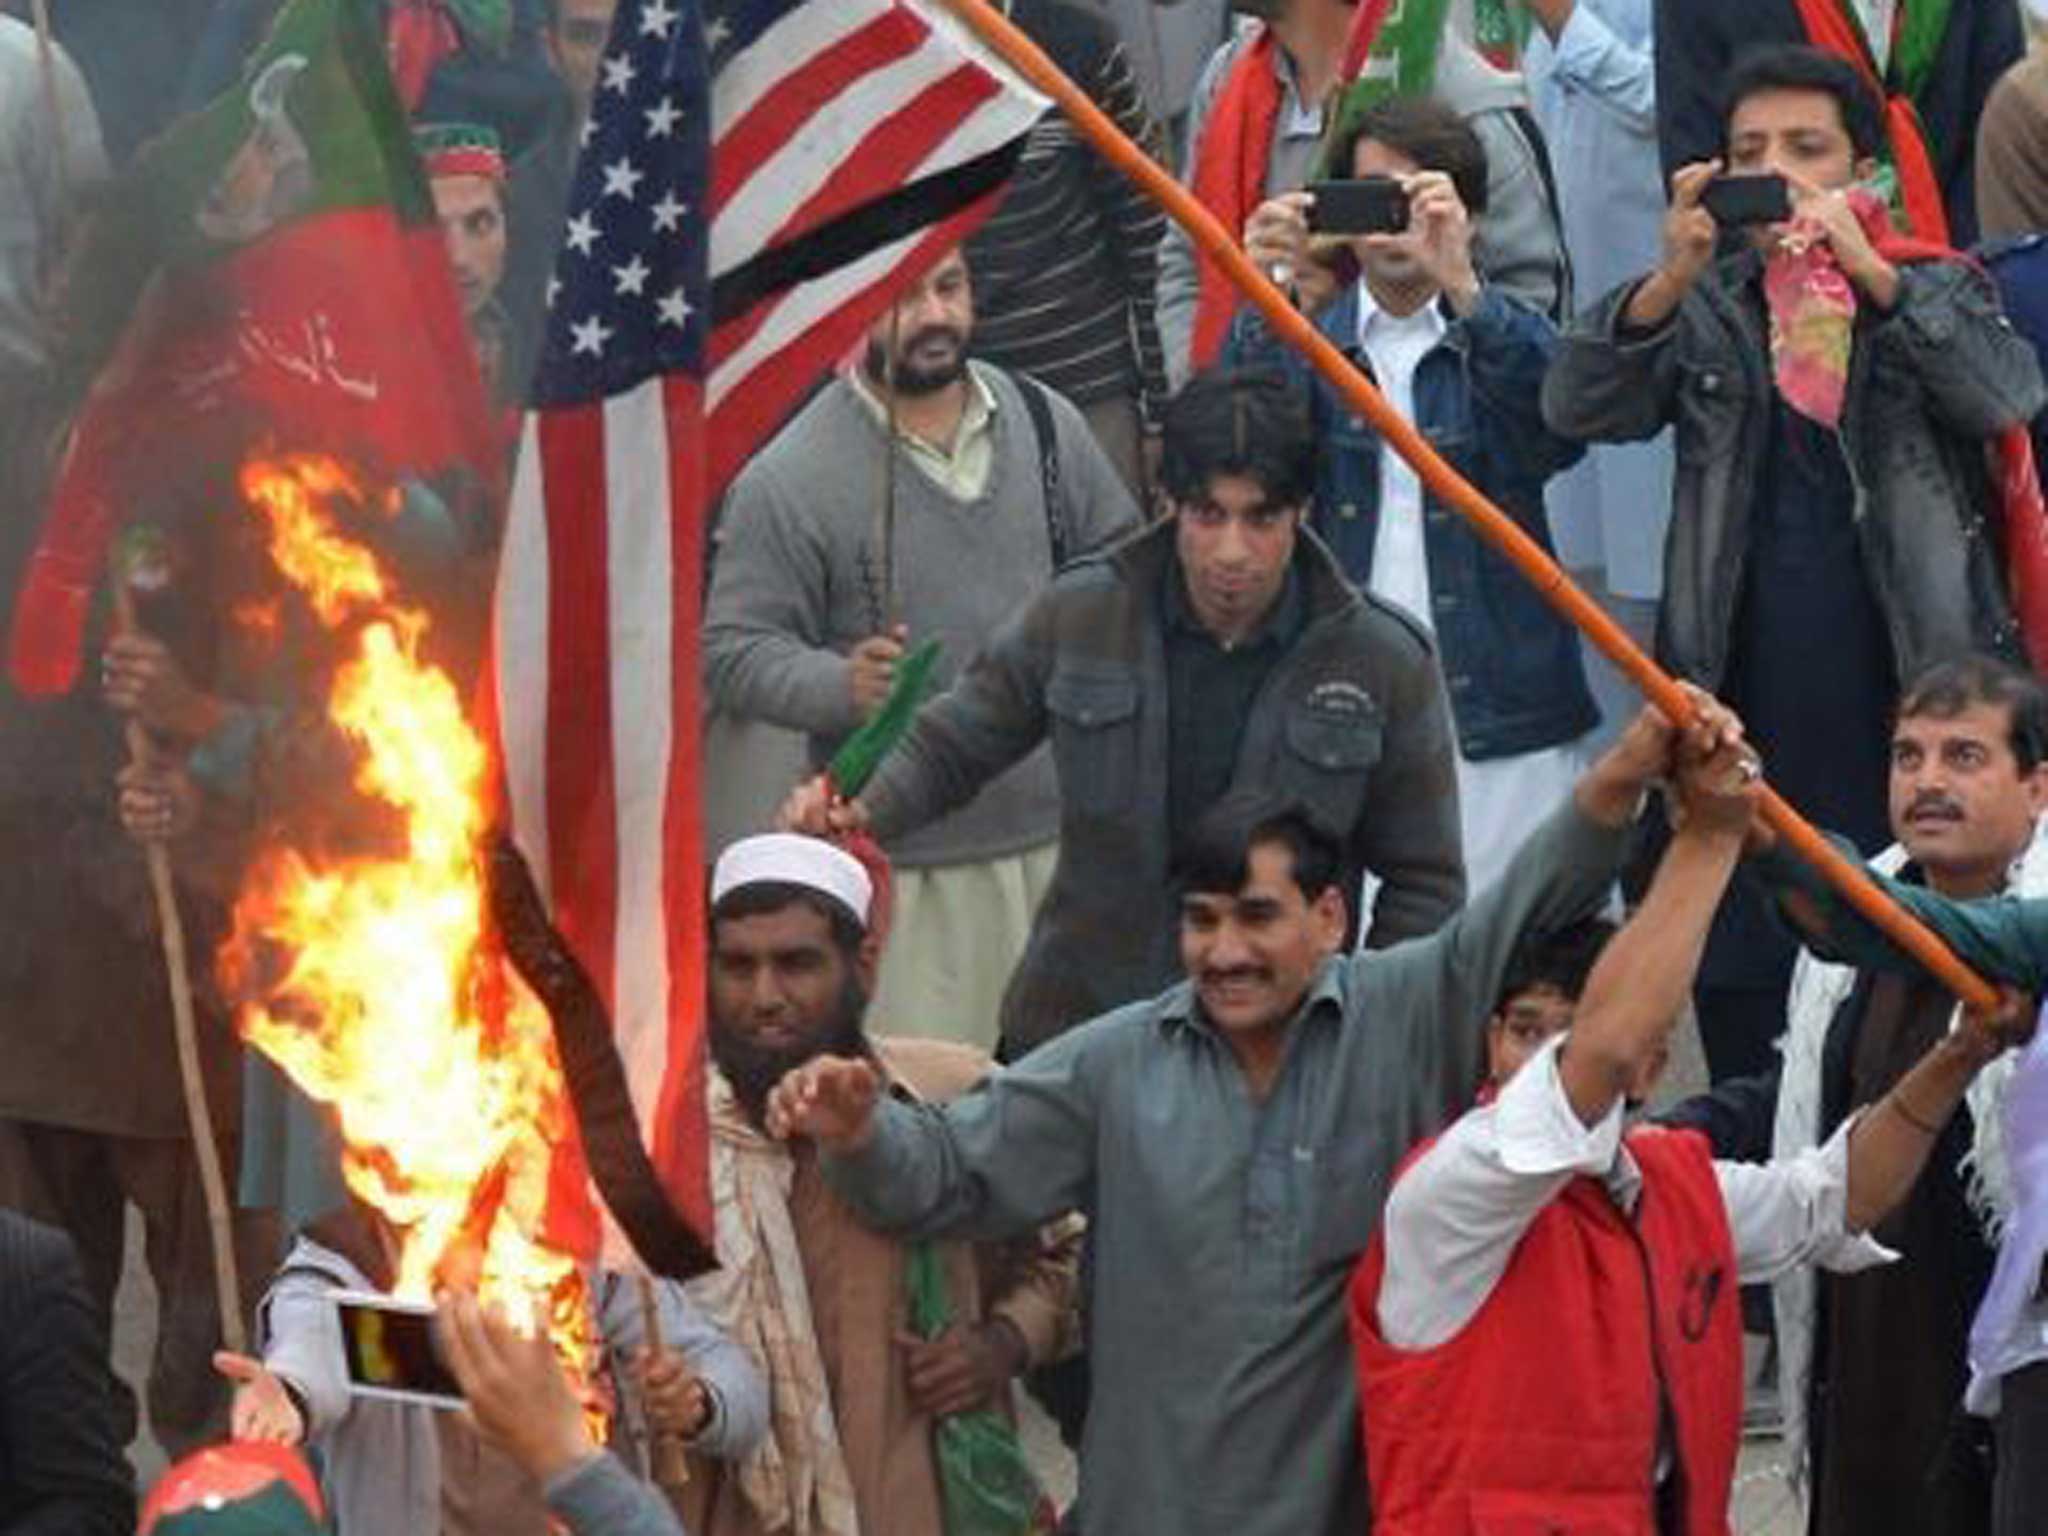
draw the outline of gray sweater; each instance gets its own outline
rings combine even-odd
[[[723,512],[703,638],[704,684],[724,712],[807,732],[818,765],[859,722],[850,693],[848,652],[882,625],[875,510],[882,477],[883,429],[842,378],[828,385],[737,477]],[[971,502],[956,501],[904,457],[896,472],[895,591],[913,643],[936,636],[943,645],[935,682],[945,688],[1013,612],[1050,584],[1052,563],[1041,463],[1026,405],[1014,380],[999,370],[975,364],[993,394],[993,465],[983,495]],[[1042,748],[988,784],[970,804],[889,844],[891,856],[905,867],[945,866],[1004,857],[1053,840],[1059,825],[1058,783]],[[1070,560],[1136,525],[1136,508],[1077,409],[1050,390]]]

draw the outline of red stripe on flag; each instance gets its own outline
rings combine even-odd
[[[850,290],[829,314],[807,328],[799,343],[782,347],[753,370],[723,398],[710,415],[705,435],[706,495],[715,498],[818,376],[863,337],[879,310],[914,277],[928,270],[990,211],[1006,187],[964,206],[944,222],[934,225],[878,279],[857,290]],[[768,310],[791,296],[786,295],[759,307]]]
[[[597,985],[608,1008],[615,1002],[614,962],[617,908],[617,853],[609,651],[608,500],[603,406],[593,404],[548,411],[539,418],[539,443],[547,509],[548,609],[548,684],[545,754],[549,870],[545,874],[558,925]]]
[[[1000,84],[980,68],[964,67],[933,84],[900,109],[881,120],[859,148],[769,240],[771,249],[897,188],[909,173],[905,168],[919,166],[987,100],[1000,92]],[[712,369],[745,345],[774,306],[764,303],[749,313],[717,327],[711,339],[710,360]]]
[[[789,142],[817,112],[859,79],[916,51],[929,35],[929,26],[909,12],[895,8],[819,52],[777,83],[719,137],[714,157],[709,206],[720,210],[757,167]]]
[[[702,784],[699,645],[706,506],[702,445],[705,429],[702,387],[688,376],[668,375],[663,381],[670,472],[673,651],[670,706],[673,729],[664,820],[664,902],[667,918],[669,990],[665,1068],[654,1108],[652,1159],[671,1200],[697,1231],[713,1231],[709,1178],[709,1125],[705,1090],[706,998],[704,982],[709,945],[701,810]]]

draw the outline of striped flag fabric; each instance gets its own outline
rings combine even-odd
[[[575,173],[532,403],[523,430],[498,579],[490,698],[511,826],[563,932],[608,1002],[643,1130],[668,1196],[700,1234],[711,1233],[704,1084],[704,910],[698,639],[708,509],[734,473],[898,292],[990,211],[1044,105],[932,0],[621,0]]]

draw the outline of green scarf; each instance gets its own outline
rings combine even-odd
[[[1332,112],[1325,140],[1325,175],[1348,177],[1351,169],[1327,164],[1328,149],[1347,137],[1359,117],[1376,104],[1394,95],[1426,95],[1434,86],[1449,0],[1399,0],[1382,23],[1358,77],[1344,87]]]

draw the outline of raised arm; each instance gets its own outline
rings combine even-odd
[[[1114,1014],[1068,1032],[986,1079],[973,1092],[945,1106],[913,1105],[881,1096],[878,1070],[868,1062],[826,1056],[791,1071],[770,1095],[768,1128],[779,1137],[808,1136],[818,1145],[829,1184],[870,1226],[909,1238],[956,1237],[989,1242],[1029,1235],[1058,1214],[1090,1206],[1094,1178],[1100,1086],[1127,1034],[1122,1014]]]

